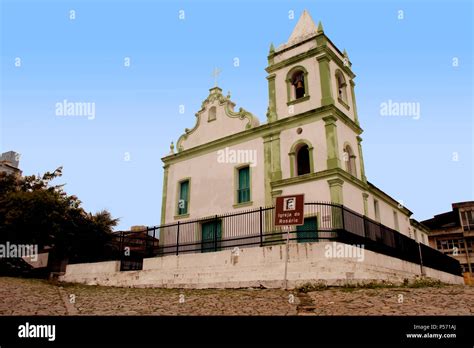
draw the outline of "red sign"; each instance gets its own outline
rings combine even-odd
[[[276,197],[275,216],[275,226],[287,226],[304,225],[304,194],[296,194],[294,195],[282,196]]]

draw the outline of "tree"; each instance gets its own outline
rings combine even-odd
[[[112,237],[112,229],[118,224],[118,219],[113,219],[108,211],[101,211],[95,214],[85,212],[81,206],[81,202],[75,195],[67,195],[64,189],[64,185],[52,185],[51,181],[62,176],[62,166],[52,172],[48,172],[41,176],[30,176],[20,177],[13,174],[0,173],[0,241],[21,244],[36,244],[40,250],[47,246],[52,246],[56,257],[73,259],[92,260],[98,260],[110,253],[110,241]]]

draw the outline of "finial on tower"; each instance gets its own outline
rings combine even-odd
[[[173,140],[170,145],[170,154],[174,154],[174,145]]]
[[[275,49],[273,43],[271,43],[269,53],[271,54],[275,53]]]
[[[322,33],[324,32],[322,23],[320,20],[318,24],[317,31],[318,33]]]

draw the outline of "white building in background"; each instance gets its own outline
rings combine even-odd
[[[0,172],[5,172],[8,174],[15,174],[21,176],[22,172],[19,168],[19,164],[20,154],[13,151],[7,151],[9,152],[2,153],[0,157]]]
[[[236,109],[230,95],[224,95],[219,87],[211,88],[209,94],[196,114],[196,124],[179,138],[175,148],[172,143],[170,154],[163,158],[164,172],[161,224],[171,223],[185,219],[194,219],[263,206],[273,205],[275,196],[304,193],[306,202],[324,201],[338,203],[413,238],[414,234],[410,221],[412,212],[367,180],[362,151],[362,129],[358,119],[356,106],[354,74],[347,52],[339,50],[326,35],[321,24],[315,25],[309,14],[305,11],[300,18],[288,41],[276,48],[271,45],[268,57],[267,76],[269,97],[266,123],[260,124],[256,117],[242,108]],[[420,233],[417,225],[415,233]]]

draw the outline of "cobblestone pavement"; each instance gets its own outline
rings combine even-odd
[[[333,288],[305,293],[290,291],[263,289],[217,290],[198,290],[119,288],[65,284],[57,285],[41,280],[10,278],[0,278],[0,315],[474,315],[474,287],[454,286],[415,288],[381,288],[373,289]]]

